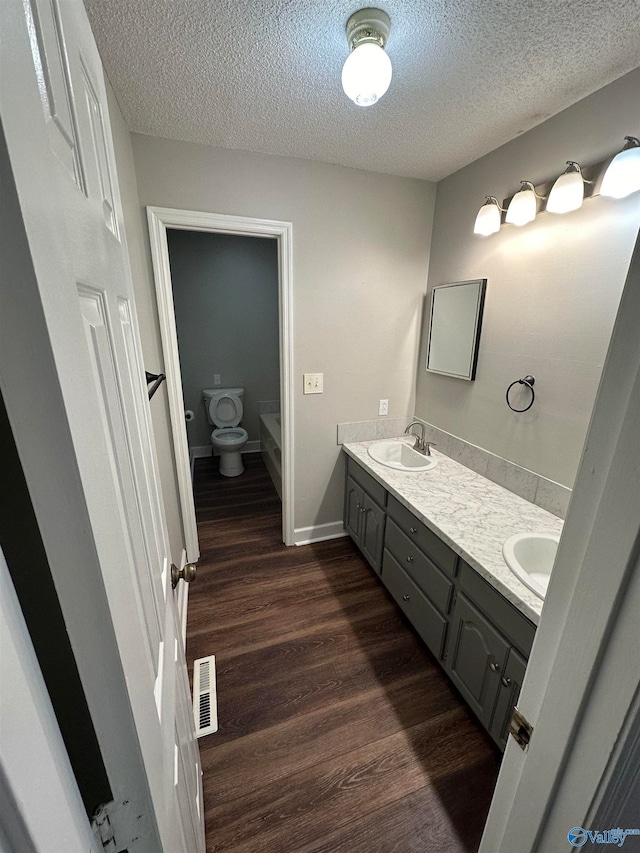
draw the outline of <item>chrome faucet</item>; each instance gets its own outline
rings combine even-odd
[[[415,439],[414,449],[424,455],[431,456],[431,447],[435,445],[435,442],[426,442],[426,431],[425,424],[419,421],[415,421],[408,425],[404,432],[405,434],[413,436]],[[418,436],[414,433],[410,432],[413,426],[418,426],[421,430],[421,436]]]

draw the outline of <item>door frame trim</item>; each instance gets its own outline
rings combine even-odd
[[[282,534],[285,545],[295,545],[293,512],[294,500],[293,418],[293,304],[292,223],[288,222],[214,213],[148,206],[147,213],[163,355],[182,520],[188,561],[195,562],[199,555],[184,407],[167,238],[167,228],[246,236],[276,238],[278,247],[279,287],[279,337],[282,446],[282,487],[283,495]]]

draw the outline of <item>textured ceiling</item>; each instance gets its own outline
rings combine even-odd
[[[361,7],[356,0],[84,0],[104,62],[130,130],[139,133],[212,145],[309,159],[436,181],[511,139],[636,67],[640,57],[640,11],[639,0],[384,0],[379,5],[391,16],[391,32],[387,47],[394,69],[391,88],[373,108],[358,108],[341,92],[340,73],[347,51],[345,24],[350,14]]]

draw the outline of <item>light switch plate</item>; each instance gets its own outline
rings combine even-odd
[[[214,374],[214,386],[220,386],[221,384],[221,375],[219,374]]]
[[[323,394],[323,373],[308,373],[303,375],[304,383],[304,394]]]

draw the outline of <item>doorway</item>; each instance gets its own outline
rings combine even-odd
[[[280,386],[277,242],[270,238],[168,229],[168,243],[173,284],[176,324],[192,475],[196,458],[209,460],[198,464],[211,467],[212,450],[215,457],[213,468],[219,484],[224,487],[224,477],[243,475],[237,449],[230,455],[217,446],[213,448],[212,431],[226,425],[244,430],[244,444],[239,448],[246,465],[248,453],[261,453],[277,492],[281,495]],[[231,395],[241,403],[240,424],[228,412],[228,397],[222,397],[228,421],[213,423],[209,405],[216,394]]]
[[[196,562],[199,555],[184,402],[175,318],[173,288],[169,258],[168,229],[195,231],[250,237],[274,238],[277,244],[280,395],[282,498],[282,538],[285,545],[294,545],[293,407],[292,262],[292,223],[200,212],[147,207],[152,256],[168,394],[174,451],[187,558],[188,562]]]

